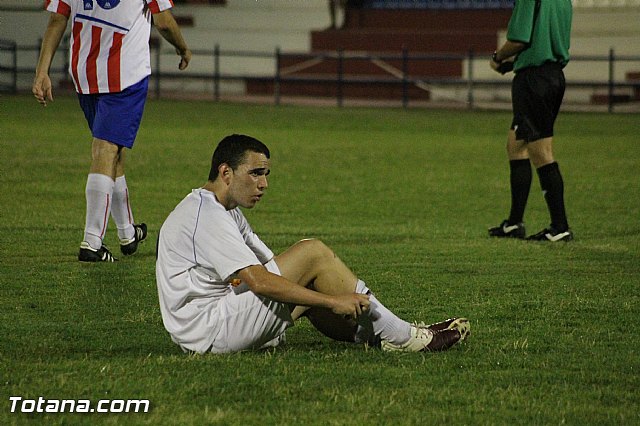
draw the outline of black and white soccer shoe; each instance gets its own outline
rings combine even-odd
[[[561,241],[566,242],[572,241],[574,239],[573,232],[569,229],[562,231],[557,231],[553,226],[549,226],[551,227],[546,228],[541,231],[526,238],[526,240],[531,241],[542,241],[557,242]]]
[[[106,246],[102,245],[100,249],[94,249],[85,241],[83,241],[80,246],[80,248],[78,256],[78,260],[82,262],[113,262],[118,261],[112,254]]]
[[[130,255],[134,254],[137,250],[138,244],[146,239],[147,235],[147,226],[144,222],[138,225],[134,224],[134,238],[127,240],[120,240],[120,249],[123,255]]]
[[[515,238],[520,239],[524,239],[526,234],[525,227],[522,222],[515,224],[509,224],[508,220],[504,220],[499,226],[491,228],[488,231],[490,237]]]

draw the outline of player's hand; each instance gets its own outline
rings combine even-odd
[[[40,104],[46,107],[47,105],[47,101],[53,101],[52,90],[52,84],[50,78],[46,73],[41,75],[36,75],[32,87],[32,92],[34,96]]]
[[[179,70],[183,70],[186,69],[190,61],[192,56],[192,52],[188,49],[187,49],[183,52],[182,52],[178,49],[176,49],[176,53],[181,57],[181,60],[179,64]]]
[[[333,313],[347,317],[354,318],[354,319],[358,317],[368,310],[370,305],[369,296],[361,294],[354,293],[350,294],[340,295],[334,296],[334,305],[332,308]]]
[[[499,61],[499,62],[495,60],[495,52],[490,61],[490,67],[495,71],[503,75],[507,73],[512,71],[514,66],[514,57],[508,58],[504,60]]]
[[[498,64],[496,71],[502,75],[503,75],[509,72],[513,71],[514,66],[514,62],[513,61],[505,60]]]

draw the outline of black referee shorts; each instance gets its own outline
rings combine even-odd
[[[540,139],[553,136],[554,124],[562,102],[565,90],[565,80],[562,64],[548,62],[540,66],[522,69],[517,72],[512,83],[512,97],[513,119],[511,127],[516,133],[516,139],[531,142]]]

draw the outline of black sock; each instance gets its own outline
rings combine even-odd
[[[513,160],[509,161],[510,167],[511,205],[511,209],[508,221],[509,224],[514,225],[523,221],[523,218],[530,190],[532,179],[532,173],[530,163],[528,159],[522,160]]]
[[[564,186],[562,176],[557,162],[553,162],[537,169],[541,187],[549,210],[551,221],[551,226],[559,232],[563,232],[569,229],[564,202]]]

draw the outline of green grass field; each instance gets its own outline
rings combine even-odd
[[[640,424],[640,200],[639,116],[562,113],[556,125],[556,154],[564,175],[566,203],[576,241],[557,245],[488,239],[485,231],[508,215],[508,169],[504,148],[510,113],[421,110],[253,106],[199,102],[149,101],[136,145],[128,158],[128,178],[135,218],[150,225],[150,237],[137,254],[114,264],[80,264],[76,259],[84,222],[84,189],[90,156],[90,136],[75,98],[60,98],[44,110],[29,96],[1,96],[0,109],[0,424],[273,424],[323,425],[468,424]],[[163,219],[190,190],[205,183],[214,144],[229,133],[250,133],[272,148],[272,171],[267,196],[247,215],[256,232],[278,253],[301,238],[320,237],[371,286],[384,303],[405,319],[430,322],[457,315],[470,317],[473,329],[468,342],[442,354],[392,354],[331,341],[303,322],[289,331],[287,345],[274,351],[217,356],[184,356],[164,331],[157,302],[153,243]],[[29,399],[150,400],[149,413],[109,414],[11,413],[10,395]],[[531,233],[548,225],[549,220],[536,175],[525,220]],[[111,223],[105,243],[118,253],[115,226]]]

